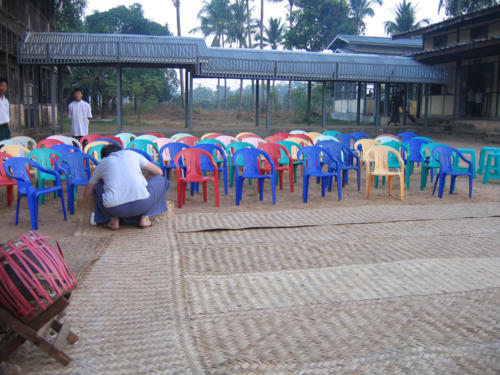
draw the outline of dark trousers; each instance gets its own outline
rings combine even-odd
[[[7,123],[3,123],[5,124],[0,124],[0,140],[7,139],[11,138],[10,130],[9,128],[9,124]]]
[[[94,195],[96,204],[95,211],[95,223],[106,223],[113,217],[117,217],[121,219],[126,223],[137,224],[142,216],[155,216],[167,211],[166,200],[165,196],[169,188],[169,182],[164,176],[153,176],[148,182],[147,189],[150,194],[148,198],[134,201],[113,207],[104,207],[103,202],[104,185],[102,181],[95,185],[94,190]]]

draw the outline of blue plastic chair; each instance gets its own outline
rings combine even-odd
[[[472,195],[473,179],[473,166],[471,162],[465,158],[463,154],[458,150],[450,146],[437,146],[432,151],[432,155],[434,159],[439,161],[440,166],[433,189],[433,195],[435,194],[436,188],[439,180],[438,198],[442,198],[446,176],[450,175],[451,179],[450,188],[450,194],[454,193],[456,178],[459,176],[469,176],[469,199]],[[461,158],[468,166],[468,171],[465,172],[454,170],[453,166],[455,157]]]
[[[55,171],[56,169],[56,164],[57,160],[61,155],[60,153],[50,148],[39,148],[31,151],[26,157],[33,160],[45,169]],[[41,188],[45,187],[47,181],[51,181],[49,182],[55,181],[53,174],[48,174],[39,169],[37,173],[37,187]],[[40,198],[40,204],[45,204],[45,198],[43,194]],[[65,179],[64,174],[59,178]]]
[[[352,132],[348,135],[352,135],[350,136],[354,137],[354,143],[362,139],[367,138],[365,139],[370,139],[371,137],[365,133],[363,132]]]
[[[90,171],[91,163],[98,164],[98,161],[90,155],[80,152],[67,152],[60,157],[57,163],[58,169],[66,174],[66,175],[68,210],[70,214],[74,214],[74,204],[78,186],[87,186],[90,178]]]
[[[228,195],[228,167],[227,158],[225,152],[223,148],[216,144],[202,144],[198,143],[194,148],[202,149],[212,154],[214,161],[218,164],[218,172],[222,172],[223,176],[224,189],[225,195]],[[214,169],[213,165],[207,156],[201,155],[201,168],[202,172],[206,172],[213,171]],[[222,166],[219,165],[222,164]]]
[[[359,156],[354,153],[351,149],[337,142],[333,141],[321,141],[316,145],[320,147],[326,148],[329,152],[336,160],[340,162],[340,166],[339,167],[341,171],[342,181],[342,188],[348,183],[348,172],[352,170],[356,171],[357,177],[357,182],[358,192],[360,189],[360,165],[361,165]],[[336,167],[329,161],[329,169]],[[332,181],[330,178],[329,189],[331,190]]]
[[[149,161],[154,164],[159,164],[155,162],[151,156],[146,152],[142,150],[134,148],[130,148],[132,149],[125,149],[127,150],[135,152],[143,156]]]
[[[401,138],[402,142],[404,143],[408,143],[412,138],[417,137],[418,137],[418,134],[411,132],[404,132],[397,134],[397,137]]]
[[[252,179],[257,179],[260,197],[261,202],[263,200],[264,180],[268,178],[270,179],[271,183],[273,205],[276,205],[276,177],[275,164],[269,155],[264,151],[254,148],[244,148],[235,152],[232,157],[233,165],[241,165],[244,171],[240,171],[240,168],[235,168],[235,181],[236,205],[238,206],[242,198],[243,186],[245,178]],[[259,168],[261,159],[261,156],[265,158],[271,167],[271,174],[260,174]]]
[[[342,134],[337,136],[337,139],[339,139],[340,143],[344,145],[350,149],[353,149],[355,141],[356,143],[358,139],[356,139],[356,137],[350,134]]]
[[[309,181],[310,177],[318,177],[321,179],[322,189],[322,196],[325,196],[327,184],[331,178],[335,177],[337,182],[338,200],[341,200],[342,195],[341,188],[341,170],[340,168],[341,162],[335,159],[326,148],[317,146],[307,146],[298,151],[298,158],[302,160],[303,166],[303,202],[307,204]],[[329,169],[327,172],[323,171],[322,166],[325,162],[329,164]],[[328,190],[331,191],[331,186]]]
[[[58,144],[51,147],[49,148],[51,149],[61,154],[61,155],[66,153],[69,152],[81,152],[81,151],[78,147],[70,145],[64,144]]]
[[[23,196],[27,198],[30,215],[32,230],[38,230],[38,198],[44,195],[54,193],[58,193],[60,197],[64,219],[67,220],[61,180],[58,172],[44,168],[34,161],[28,158],[13,157],[4,161],[4,166],[6,174],[17,181],[18,187],[18,196],[16,208],[16,215],[15,224],[18,225],[20,201]],[[53,176],[54,180],[54,186],[48,187],[36,188],[32,185],[28,171],[27,166],[32,167],[45,174]]]
[[[168,181],[170,177],[170,172],[173,168],[174,171],[176,168],[174,161],[176,155],[185,148],[190,148],[189,146],[183,143],[177,142],[172,142],[174,143],[169,143],[165,145],[161,148],[159,153],[160,155],[160,165],[165,176],[165,173]],[[170,157],[168,164],[165,164],[164,153],[168,150]],[[185,166],[181,163],[183,163],[181,158],[179,161],[181,169],[185,170]]]

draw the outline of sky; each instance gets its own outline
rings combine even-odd
[[[88,5],[86,11],[86,15],[91,14],[95,11],[105,11],[111,8],[121,5],[127,6],[138,2],[142,5],[146,18],[150,19],[163,25],[167,23],[171,32],[176,34],[176,11],[171,0],[88,0]],[[394,10],[396,6],[401,0],[383,0],[383,6],[376,5],[373,7],[376,14],[373,18],[368,17],[364,20],[367,26],[365,35],[374,36],[386,36],[384,33],[384,21],[393,19]],[[181,0],[181,21],[182,35],[191,36],[203,36],[200,34],[190,34],[189,31],[199,25],[199,21],[197,17],[198,13],[202,6],[204,0]],[[444,11],[437,15],[438,0],[415,0],[411,1],[417,6],[417,19],[428,18],[432,23],[440,21],[444,18]],[[266,0],[264,10],[265,10],[264,19],[271,17],[286,19],[287,11],[287,0],[280,3],[271,2]],[[203,85],[214,87],[216,83],[212,80],[196,80],[195,85]],[[260,0],[253,0],[254,9],[254,16],[260,18]],[[230,87],[235,88],[240,84],[236,82],[231,82]]]

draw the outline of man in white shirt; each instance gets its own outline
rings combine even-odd
[[[4,78],[0,78],[0,140],[6,139],[10,138],[9,121],[10,123],[9,106],[9,101],[5,96],[8,86],[8,81]]]
[[[71,132],[73,137],[79,139],[83,136],[89,135],[88,134],[89,119],[92,118],[91,108],[89,104],[82,100],[83,95],[81,89],[75,87],[74,92],[74,101],[69,104],[68,109],[68,114],[71,119]]]

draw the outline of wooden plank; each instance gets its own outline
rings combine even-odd
[[[69,320],[66,320],[62,325],[57,335],[53,345],[57,350],[61,351],[65,345],[67,340],[68,335],[70,331],[70,324]]]

